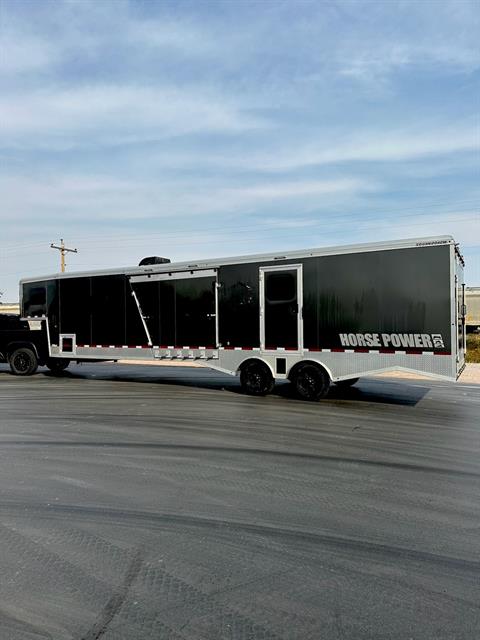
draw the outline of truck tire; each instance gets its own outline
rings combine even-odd
[[[293,385],[297,396],[302,399],[312,401],[316,401],[324,397],[328,392],[330,384],[330,378],[327,372],[321,367],[313,363],[308,362],[298,366],[294,372],[292,378]]]
[[[335,382],[335,385],[339,387],[344,388],[349,387],[354,385],[358,382],[359,378],[350,378],[352,379],[348,379]]]
[[[33,350],[27,347],[21,347],[12,352],[9,358],[9,362],[12,373],[19,376],[26,376],[34,374],[38,367],[38,360],[36,355]]]
[[[70,363],[70,359],[58,358],[49,358],[46,363],[47,368],[54,374],[60,373],[66,370]]]
[[[274,387],[274,380],[270,370],[266,364],[260,361],[251,361],[246,363],[241,367],[240,376],[240,380],[243,391],[249,395],[253,395],[257,396],[266,395],[272,391]]]

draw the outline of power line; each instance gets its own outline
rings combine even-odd
[[[189,229],[189,233],[208,234],[210,237],[227,233],[268,231],[277,232],[286,229],[283,220],[262,225],[257,223],[252,226],[229,226],[219,227],[218,225]],[[114,236],[110,234],[109,238],[115,245],[105,245],[105,240],[96,236],[85,236],[79,240],[92,244],[99,244],[103,246],[114,246],[121,242],[127,242],[131,244],[136,241],[141,242],[156,237],[168,240],[185,237],[185,231],[172,231],[168,232],[153,232],[141,234],[131,234],[124,236]],[[351,227],[355,219],[355,214],[343,214],[339,216],[331,214],[326,221],[330,224],[334,222],[336,227],[340,229],[345,226]],[[365,222],[375,221],[382,222],[394,212],[390,210],[389,214],[381,213],[366,217],[362,214],[356,214],[362,216],[360,226]],[[42,246],[44,242],[35,242],[8,248],[3,248],[2,253],[16,252],[20,249],[25,249]],[[468,220],[476,220],[480,214],[469,218],[447,217],[441,213],[439,223],[450,222],[460,222]],[[417,218],[422,213],[416,213],[400,215],[396,215],[396,220],[413,217]],[[305,229],[315,225],[302,225],[297,229],[293,226],[288,228],[291,232]],[[420,224],[424,225],[432,223],[430,221],[423,223],[415,223],[411,226]],[[456,211],[460,213],[470,213],[467,211]],[[381,221],[378,216],[382,215]],[[319,224],[324,221],[318,220]],[[444,212],[447,214],[452,212]]]
[[[315,228],[315,224],[303,225],[297,228],[293,226],[286,228],[283,220],[264,224],[255,223],[244,226],[231,225],[220,227],[216,225],[211,227],[203,225],[200,229],[188,229],[189,235],[197,234],[203,237],[197,241],[190,239],[185,239],[186,231],[157,232],[141,234],[130,234],[126,236],[114,236],[110,234],[107,242],[97,236],[86,236],[82,239],[92,244],[99,245],[103,248],[111,248],[127,242],[130,246],[142,245],[156,237],[171,242],[178,238],[190,246],[205,244],[205,235],[208,235],[209,245],[225,243],[225,235],[236,233],[250,234],[270,233],[277,238],[285,237],[285,231],[289,237]],[[327,236],[340,232],[345,227],[351,229],[354,224],[356,230],[367,230],[372,228],[371,221],[382,223],[391,215],[395,215],[395,221],[390,223],[394,228],[400,226],[399,220],[422,216],[421,209],[444,206],[438,203],[431,203],[416,209],[414,213],[400,213],[414,210],[407,208],[378,212],[367,217],[362,213],[356,214],[362,217],[360,222],[355,222],[355,214],[349,213],[333,214],[326,218],[330,229],[321,228],[322,235]],[[475,221],[480,219],[480,213],[473,216],[460,218],[451,216],[452,212],[440,212],[438,223]],[[22,250],[43,246],[43,242],[34,242],[2,248],[0,254],[17,253]],[[408,226],[424,226],[433,222],[429,220],[428,222],[414,222]],[[243,240],[236,239],[236,243],[251,242],[251,238]],[[474,200],[458,201],[464,206]],[[460,211],[457,207],[456,213],[469,213],[469,211]],[[62,247],[51,245],[52,247],[62,251]],[[77,252],[77,250],[64,248],[66,251]],[[325,224],[320,218],[318,224]],[[305,212],[303,216],[308,216],[310,212]],[[64,263],[64,252],[62,262]],[[431,216],[430,211],[427,215]]]
[[[289,230],[283,230],[285,233],[275,235],[275,240],[282,238],[290,238],[294,233],[298,233],[306,229],[291,229]],[[94,268],[106,268],[112,266],[107,263],[97,263],[93,264],[88,262],[80,262],[77,266],[86,266]],[[205,239],[200,240],[191,239],[183,241],[185,245],[192,247],[200,245],[204,246],[206,243]],[[336,234],[340,231],[335,228],[331,229],[318,231],[318,235],[322,235],[322,237],[331,236]],[[252,244],[252,238],[248,237],[234,240],[235,245]],[[355,231],[367,231],[376,227],[373,225],[359,225],[355,227]],[[224,246],[225,242],[216,241],[214,242],[208,242],[209,246],[220,245]],[[430,225],[431,221],[427,223],[415,223],[409,226],[425,226],[426,224]],[[117,245],[112,245],[104,244],[101,249],[108,249]],[[460,221],[469,221],[474,218],[464,218]],[[390,226],[396,228],[402,225],[398,224],[393,224]],[[480,245],[470,245],[475,248]],[[314,240],[314,244],[310,244],[309,247],[314,246],[315,242]]]
[[[211,244],[223,244],[229,234],[241,232],[250,236],[243,240],[235,240],[235,242],[252,242],[251,234],[270,233],[274,234],[276,238],[301,233],[322,233],[322,235],[330,235],[340,232],[345,228],[359,230],[366,230],[375,228],[375,221],[372,219],[366,224],[349,221],[342,224],[336,223],[327,229],[313,225],[294,227],[279,226],[276,228],[272,226],[238,227],[227,228],[223,230],[217,229],[213,231],[206,229],[200,231],[195,229],[173,234],[152,234],[122,238],[111,238],[107,241],[99,239],[96,244],[103,248],[110,248],[126,243],[130,246],[140,246],[158,236],[169,243],[177,238],[190,245],[203,245],[207,241]],[[476,217],[444,218],[438,222],[444,224],[452,221],[457,222],[466,222],[480,219]],[[411,222],[408,227],[432,225],[432,220],[426,222]],[[390,227],[400,227],[402,222],[390,222]],[[191,236],[198,235],[202,237],[198,239],[186,238],[187,233]],[[222,238],[216,239],[217,236],[225,236]]]

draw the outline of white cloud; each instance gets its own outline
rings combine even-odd
[[[190,57],[206,56],[210,58],[218,52],[226,42],[222,34],[211,31],[206,24],[196,24],[185,17],[175,19],[161,16],[153,20],[135,19],[129,11],[128,3],[117,0],[110,3],[105,0],[101,2],[58,2],[41,16],[32,16],[31,21],[9,15],[7,9],[3,10],[0,38],[0,74],[20,74],[33,71],[54,72],[56,67],[80,60],[89,61],[96,60],[100,63],[105,55],[123,57],[131,63],[148,64],[149,56]]]
[[[287,149],[276,149],[269,153],[259,152],[249,155],[247,161],[237,158],[238,163],[266,171],[285,171],[298,169],[303,167],[327,165],[350,162],[393,162],[479,150],[480,146],[478,127],[459,127],[455,129],[449,125],[435,129],[419,128],[415,131],[411,130],[399,131],[374,128],[361,133],[353,132],[348,138],[344,135],[335,138],[328,134],[318,136],[318,141],[305,144],[289,145]],[[232,164],[237,160],[232,159]],[[222,159],[228,163],[228,159]]]
[[[372,191],[378,187],[369,181],[352,178],[310,181],[301,180],[275,183],[271,182],[230,186],[184,180],[177,185],[162,181],[139,181],[100,177],[79,176],[66,178],[51,176],[33,179],[18,177],[0,179],[0,189],[3,195],[3,205],[0,218],[5,223],[22,219],[42,222],[46,216],[52,225],[63,219],[69,223],[78,220],[101,222],[112,220],[158,219],[184,215],[188,217],[226,215],[236,212],[250,211],[269,202],[293,203],[317,202],[320,195],[324,206],[329,198],[339,201]]]
[[[4,129],[2,145],[23,148],[43,148],[66,149],[78,146],[83,147],[155,140],[191,133],[239,132],[251,129],[268,127],[267,123],[256,116],[250,115],[235,101],[205,90],[185,89],[173,87],[123,86],[96,86],[75,88],[70,90],[38,91],[5,95],[0,101],[0,120]]]
[[[7,31],[3,29],[0,32],[0,74],[5,75],[10,75],[40,70],[51,65],[58,60],[59,50],[53,43],[48,42],[44,39],[40,38]]]
[[[284,142],[289,137],[286,133],[281,141],[271,136],[267,142],[251,145],[247,148],[229,149],[228,155],[222,148],[214,153],[207,148],[178,150],[149,149],[142,151],[142,157],[153,167],[185,169],[198,166],[225,171],[258,171],[266,173],[286,173],[313,167],[326,167],[354,162],[365,168],[365,163],[404,163],[402,174],[434,176],[438,173],[448,173],[461,164],[465,170],[472,167],[471,160],[463,160],[461,154],[480,151],[480,131],[478,127],[461,125],[453,129],[450,123],[438,123],[434,129],[426,125],[402,130],[373,127],[362,132],[354,131],[348,136],[344,133],[336,135],[329,131],[305,135],[298,133],[294,142]],[[426,160],[419,167],[408,166],[408,161]],[[431,160],[442,161],[442,165],[432,164]]]
[[[478,31],[480,23],[477,0],[428,1],[406,0],[399,2],[372,2],[362,9],[356,2],[342,7],[344,11],[344,27],[340,36],[332,47],[332,58],[339,72],[356,80],[365,81],[371,86],[376,82],[382,82],[394,73],[408,69],[419,71],[430,69],[452,72],[471,73],[480,67],[480,49],[478,45]]]
[[[376,82],[380,82],[393,73],[414,65],[418,71],[430,67],[449,68],[466,73],[471,73],[480,67],[480,52],[477,46],[457,46],[452,43],[440,43],[433,45],[423,45],[412,42],[399,43],[394,41],[379,43],[375,41],[354,47],[350,52],[345,51],[337,60],[339,74],[361,81],[366,81],[372,85]]]
[[[218,39],[214,39],[213,35],[208,33],[207,29],[201,29],[185,21],[160,20],[156,21],[129,21],[124,26],[123,41],[142,49],[147,53],[149,49],[157,49],[161,51],[167,51],[171,54],[178,53],[189,56],[205,55],[210,56],[219,50],[219,44]]]
[[[244,201],[273,200],[300,197],[302,196],[350,193],[372,189],[371,184],[359,179],[343,178],[345,179],[306,181],[302,180],[277,183],[270,183],[235,189],[226,189],[221,191],[221,196],[230,195],[233,199],[237,198]]]

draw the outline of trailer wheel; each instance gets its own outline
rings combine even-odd
[[[9,361],[11,370],[14,375],[23,376],[33,375],[38,367],[38,360],[34,351],[26,347],[16,349],[10,356]]]
[[[352,379],[348,379],[334,382],[336,383],[334,384],[339,387],[349,387],[354,385],[358,382],[359,378],[350,378]]]
[[[70,363],[70,360],[61,358],[49,358],[46,363],[47,368],[53,373],[60,373],[67,369]]]
[[[328,373],[321,367],[313,363],[308,362],[298,366],[292,374],[292,381],[297,395],[302,399],[312,401],[316,401],[322,398],[327,394],[330,384],[330,379]]]
[[[269,368],[266,364],[260,361],[248,361],[241,367],[240,378],[241,386],[246,394],[259,396],[266,395],[272,391],[274,387],[274,380]]]

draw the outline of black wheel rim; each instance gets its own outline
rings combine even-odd
[[[319,388],[319,382],[317,378],[313,372],[307,370],[302,372],[299,376],[297,380],[297,387],[299,392],[306,397],[310,397],[314,395],[318,392]]]
[[[248,387],[252,390],[256,391],[260,391],[264,386],[264,382],[262,374],[258,369],[252,367],[247,373],[247,380],[246,380]]]
[[[14,359],[14,363],[15,369],[19,372],[23,373],[27,371],[28,371],[30,365],[30,361],[29,357],[25,354],[21,353],[16,355]]]

